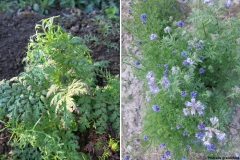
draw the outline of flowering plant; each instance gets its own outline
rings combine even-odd
[[[239,62],[240,54],[239,46],[240,24],[236,17],[227,18],[223,19],[223,14],[231,5],[231,1],[216,1],[212,0],[206,1],[200,1],[196,3],[184,2],[189,4],[194,9],[186,19],[180,13],[174,15],[170,12],[166,10],[160,15],[158,11],[158,3],[163,3],[163,6],[174,7],[177,11],[175,0],[170,1],[152,2],[148,1],[132,3],[132,14],[134,18],[126,29],[135,36],[134,44],[137,44],[141,51],[141,56],[132,54],[139,64],[135,66],[135,74],[146,81],[146,91],[150,98],[145,108],[145,114],[143,118],[143,135],[148,137],[142,144],[146,145],[147,140],[149,142],[147,145],[160,146],[165,149],[161,159],[166,159],[170,157],[186,159],[190,158],[190,153],[195,151],[204,152],[206,156],[225,155],[230,141],[227,131],[228,124],[231,122],[231,117],[233,110],[232,103],[235,103],[240,93],[239,90],[240,66]],[[197,4],[202,2],[202,6]]]

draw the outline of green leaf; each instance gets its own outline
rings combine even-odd
[[[35,3],[33,6],[33,8],[35,11],[39,11],[39,5]]]
[[[82,41],[84,40],[80,37],[73,37],[70,41],[70,43],[75,44],[84,42]]]

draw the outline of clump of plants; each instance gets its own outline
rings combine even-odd
[[[72,7],[71,8],[77,7],[86,13],[88,13],[92,11],[97,8],[99,8],[102,10],[106,10],[107,15],[115,14],[115,13],[119,14],[119,8],[120,2],[116,0],[2,0],[0,3],[0,10],[6,12],[8,11],[13,12],[16,10],[19,12],[25,7],[29,5],[36,11],[41,14],[48,14],[49,9],[52,7],[60,6],[64,8]]]
[[[197,152],[204,153],[205,156],[224,156],[233,147],[228,132],[228,126],[231,121],[231,116],[233,112],[233,104],[238,103],[240,70],[239,65],[240,51],[239,49],[240,45],[239,41],[240,25],[238,17],[231,17],[225,18],[222,16],[231,6],[231,1],[198,1],[195,3],[189,3],[193,10],[185,20],[180,17],[171,13],[173,5],[166,5],[171,3],[174,4],[174,1],[160,1],[151,2],[147,1],[131,2],[132,6],[131,13],[133,18],[125,28],[136,37],[133,45],[137,45],[141,52],[141,56],[137,56],[133,54],[129,55],[135,59],[134,67],[137,75],[146,82],[145,89],[150,98],[145,107],[145,115],[143,118],[143,131],[141,135],[142,140],[141,143],[143,147],[154,146],[159,146],[164,150],[160,159],[188,159],[191,152]],[[162,7],[158,6],[158,2],[169,8],[159,11]]]
[[[106,62],[93,62],[89,54],[89,50],[80,37],[75,37],[63,31],[61,27],[53,24],[54,17],[48,19],[42,20],[42,24],[36,24],[36,34],[31,37],[28,47],[27,57],[24,60],[27,64],[24,71],[20,75],[9,80],[2,80],[0,83],[0,119],[7,117],[9,122],[5,124],[7,130],[12,134],[9,143],[13,148],[11,154],[11,158],[16,159],[80,159],[87,156],[83,153],[79,154],[79,147],[78,140],[85,137],[81,137],[87,130],[99,135],[105,134],[109,128],[113,129],[115,138],[118,138],[119,132],[119,77],[110,75],[106,70]],[[105,86],[99,86],[96,76],[101,77],[105,82]],[[108,147],[107,143],[101,147]]]

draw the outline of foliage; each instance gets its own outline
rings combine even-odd
[[[192,4],[194,8],[193,12],[189,16],[185,22],[175,15],[171,15],[172,6],[163,5],[168,6],[167,11],[161,15],[157,3],[166,3],[166,1],[158,1],[153,4],[151,1],[142,2],[134,2],[131,11],[134,19],[129,19],[126,29],[136,37],[133,45],[138,43],[142,53],[141,57],[131,54],[130,56],[135,58],[138,63],[135,63],[135,73],[142,79],[146,79],[146,85],[147,93],[151,98],[145,108],[145,115],[143,119],[142,146],[157,146],[161,145],[165,152],[161,157],[169,157],[169,154],[176,159],[189,156],[190,150],[202,152],[207,156],[220,156],[226,154],[220,150],[229,151],[228,145],[231,139],[227,134],[228,125],[231,121],[231,115],[233,110],[232,103],[238,101],[239,91],[239,41],[240,25],[239,18],[235,17],[224,19],[221,17],[227,9],[223,1],[214,3],[213,5],[207,4],[196,5]],[[193,27],[184,27],[190,24]],[[167,1],[170,3],[174,1]]]
[[[74,37],[66,33],[60,27],[53,24],[54,17],[48,19],[42,20],[42,23],[36,25],[36,34],[30,38],[30,42],[28,48],[27,56],[24,60],[26,63],[25,71],[10,80],[2,80],[0,83],[0,117],[8,117],[9,121],[6,126],[11,133],[11,145],[15,148],[12,152],[13,159],[24,159],[27,157],[36,157],[33,159],[77,159],[84,158],[84,154],[80,155],[77,151],[79,147],[77,142],[79,138],[73,132],[84,132],[89,129],[97,133],[102,134],[106,132],[108,125],[116,131],[117,136],[119,132],[119,78],[110,75],[105,69],[106,61],[100,62],[92,62],[87,46],[83,44],[81,37]],[[106,81],[106,86],[98,86],[96,76],[100,77]]]
[[[13,11],[17,8],[19,13],[25,6],[29,5],[32,6],[34,10],[41,14],[48,14],[48,11],[50,7],[55,7],[56,5],[60,5],[61,7],[66,8],[70,7],[72,8],[77,7],[86,13],[88,13],[92,11],[93,9],[97,8],[101,8],[104,10],[108,8],[114,8],[114,15],[115,13],[119,14],[119,1],[113,0],[106,0],[108,1],[101,0],[103,1],[97,0],[16,0],[12,1],[8,0],[2,0],[0,4],[0,10],[5,11],[3,12],[9,11]],[[111,16],[113,14],[112,10],[111,12]],[[110,11],[106,12],[109,13],[109,12]]]

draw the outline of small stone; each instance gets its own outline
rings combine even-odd
[[[76,26],[72,26],[70,30],[76,33],[79,31],[79,26],[78,25]]]
[[[232,128],[230,128],[230,133],[233,135],[237,135],[238,133],[236,129]]]

